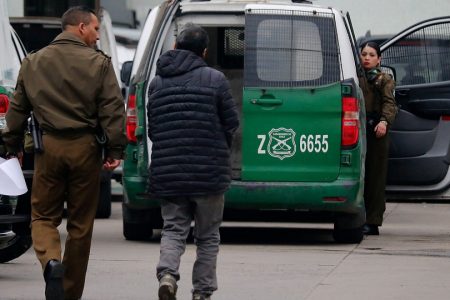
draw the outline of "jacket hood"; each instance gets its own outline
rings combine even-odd
[[[163,77],[169,77],[183,74],[197,68],[207,66],[206,62],[200,57],[194,53],[190,51],[186,50],[175,49],[166,52],[159,57],[157,64],[157,68],[156,75],[159,75]]]

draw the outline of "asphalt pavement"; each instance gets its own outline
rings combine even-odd
[[[388,203],[384,225],[380,230],[380,236],[368,236],[359,244],[337,244],[332,241],[330,225],[305,224],[225,223],[222,229],[222,243],[218,261],[219,289],[213,296],[213,300],[235,300],[304,299],[311,300],[334,299],[406,299],[411,300],[434,299],[450,299],[450,204],[400,203]],[[159,254],[159,241],[137,242],[125,241],[122,235],[121,202],[114,202],[111,219],[96,221],[85,291],[83,299],[157,299],[157,284],[155,270]],[[0,299],[44,299],[44,285],[39,265],[32,249],[10,263],[0,264]],[[189,242],[180,267],[181,278],[178,291],[178,300],[190,300],[190,274],[195,256],[195,246]]]

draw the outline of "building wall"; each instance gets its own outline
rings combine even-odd
[[[427,1],[421,0],[332,0],[313,0],[313,4],[331,6],[338,8],[344,11],[349,11],[356,37],[364,36],[369,30],[372,35],[377,34],[394,34],[420,21],[427,19],[441,16],[450,15],[450,0],[429,0]]]

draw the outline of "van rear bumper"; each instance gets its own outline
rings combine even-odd
[[[295,210],[293,211],[360,213],[364,207],[363,192],[363,184],[357,180],[337,180],[332,182],[324,182],[320,183],[312,182],[254,182],[232,181],[230,188],[225,195],[225,207],[238,210]],[[152,198],[144,192],[146,181],[141,177],[124,177],[124,205],[136,209],[148,209],[159,207],[160,201]]]
[[[226,201],[225,205],[227,208],[238,209],[264,210],[279,209],[306,211],[322,211],[352,213],[359,213],[364,206],[363,193],[363,184],[357,180],[335,180],[337,181],[320,183],[312,182],[253,182],[233,181],[230,188],[226,194]]]

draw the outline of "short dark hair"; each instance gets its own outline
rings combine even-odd
[[[367,46],[371,48],[375,49],[378,56],[379,57],[381,57],[381,53],[380,46],[375,42],[366,42],[360,47],[361,53],[363,49]]]
[[[86,6],[76,6],[69,8],[62,16],[61,23],[62,29],[65,30],[68,25],[76,26],[81,23],[89,24],[91,20],[91,14],[96,15],[95,11]]]
[[[199,56],[202,56],[205,49],[208,47],[209,39],[207,32],[201,27],[192,23],[187,23],[183,28],[179,35],[177,36],[176,41],[176,49],[180,49],[192,51]]]

